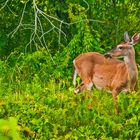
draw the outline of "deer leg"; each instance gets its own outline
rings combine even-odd
[[[89,95],[91,95],[91,91],[93,84],[94,83],[90,82],[86,84],[86,90],[87,90]]]
[[[93,85],[93,83],[89,81],[85,81],[87,82],[82,82],[79,87],[77,87],[74,91],[74,93],[79,93],[83,91],[83,90],[87,90],[90,91]]]
[[[93,84],[94,83],[90,82],[86,84],[86,89],[90,91],[92,88]]]
[[[138,83],[134,81],[134,82],[131,83],[130,89],[133,91],[137,91],[138,89]]]
[[[113,90],[112,95],[113,96],[114,108],[115,114],[118,114],[118,108],[117,101],[117,97],[118,93],[117,90]]]
[[[134,87],[134,90],[137,91],[138,91],[138,83],[137,81]]]
[[[76,89],[75,87],[74,93],[79,93],[83,91],[84,89],[84,85],[85,87],[84,83],[81,83]]]

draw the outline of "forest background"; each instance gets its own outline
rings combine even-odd
[[[114,115],[112,96],[104,91],[99,91],[93,88],[93,97],[89,99],[86,94],[74,96],[72,83],[73,59],[82,52],[96,51],[103,54],[108,51],[122,41],[124,32],[127,30],[131,37],[135,33],[140,31],[140,1],[138,0],[79,0],[17,0],[1,0],[0,5],[0,119],[0,139],[7,139],[12,138],[17,140],[20,139],[81,139],[140,139],[140,104],[139,100],[140,90],[127,95],[123,93],[119,95],[119,106],[120,112],[118,116]],[[135,46],[136,54],[136,60],[139,69],[140,57],[140,42]],[[77,79],[78,84],[81,81]]]

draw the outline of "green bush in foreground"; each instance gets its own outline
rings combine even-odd
[[[15,118],[10,117],[8,120],[0,119],[0,140],[10,140],[8,139],[16,140],[20,140],[20,138],[17,132],[17,123]]]
[[[140,105],[139,98],[137,93],[132,93],[128,95],[124,94],[119,94],[119,107],[120,113],[116,116],[114,112],[113,104],[111,95],[103,91],[99,91],[93,90],[93,94],[89,97],[86,93],[77,95],[76,96],[72,94],[72,89],[59,89],[60,84],[58,82],[57,84],[51,79],[49,86],[46,86],[50,88],[43,88],[38,91],[38,87],[33,83],[29,86],[35,86],[34,92],[30,91],[25,88],[25,93],[8,93],[1,97],[1,108],[0,112],[1,118],[7,118],[13,116],[18,120],[18,125],[21,129],[20,130],[20,135],[24,140],[25,138],[32,139],[68,139],[129,139],[140,139],[140,129],[139,125],[140,121]],[[6,136],[10,135],[7,132]]]

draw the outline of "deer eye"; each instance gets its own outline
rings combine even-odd
[[[123,50],[123,47],[120,46],[119,49],[122,50]]]

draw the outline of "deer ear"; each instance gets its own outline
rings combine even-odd
[[[140,33],[136,33],[132,36],[131,41],[134,46],[136,44],[136,42],[137,44],[140,39]]]
[[[125,42],[130,42],[130,39],[128,33],[129,32],[125,32],[124,34],[124,38]]]

